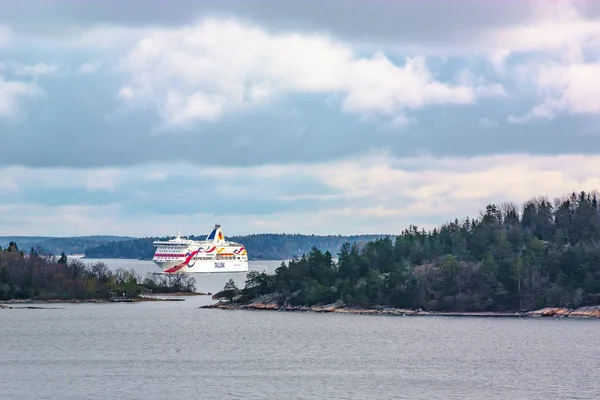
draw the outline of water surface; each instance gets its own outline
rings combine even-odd
[[[195,296],[183,302],[168,302],[113,304],[63,304],[59,310],[0,310],[0,399],[129,399],[133,400],[190,399],[495,399],[598,399],[600,393],[597,382],[600,367],[599,320],[563,320],[369,316],[251,311],[206,310],[197,308],[212,301],[209,296]],[[213,281],[204,279],[204,285],[207,289]]]

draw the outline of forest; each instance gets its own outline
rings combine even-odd
[[[382,306],[440,311],[526,311],[549,306],[574,307],[600,304],[600,207],[597,193],[581,192],[550,200],[544,197],[533,198],[520,208],[513,204],[488,205],[477,218],[458,219],[429,231],[411,225],[398,236],[379,239],[363,244],[344,243],[338,250],[336,263],[332,253],[314,248],[307,254],[283,264],[272,274],[251,271],[247,276],[244,288],[240,290],[230,281],[221,294],[241,304],[262,299],[292,306],[326,304],[341,302],[347,306],[370,307]]]
[[[300,256],[308,252],[314,247],[324,251],[336,252],[344,242],[354,243],[370,241],[385,237],[385,235],[366,235],[348,236],[332,235],[326,236],[291,234],[252,234],[254,235],[225,237],[226,239],[244,244],[250,260],[285,260]],[[87,248],[85,252],[85,258],[113,258],[152,259],[155,249],[152,244],[154,240],[165,240],[169,238],[146,238],[114,241],[102,244],[96,247]],[[201,236],[189,236],[193,240],[204,240],[206,235]]]
[[[32,236],[0,236],[0,246],[6,247],[12,242],[16,243],[22,248],[33,248],[41,252],[56,254],[63,252],[67,254],[84,254],[86,249],[99,246],[108,242],[115,242],[133,239],[132,237],[95,235],[97,236],[54,237]]]
[[[133,298],[145,293],[195,292],[195,278],[180,274],[167,278],[161,275],[149,274],[143,277],[133,271],[119,269],[113,272],[104,263],[100,262],[88,265],[77,259],[68,259],[64,253],[59,257],[40,253],[32,248],[30,252],[26,253],[20,250],[16,243],[12,242],[4,249],[0,248],[0,300],[28,299],[33,300],[63,300],[108,299],[110,291]]]

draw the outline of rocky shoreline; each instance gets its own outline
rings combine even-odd
[[[48,307],[28,306],[10,306],[2,304],[0,304],[0,309],[63,309],[59,307]]]
[[[212,296],[211,292],[206,293],[202,292],[173,292],[171,293],[154,293],[144,296]]]
[[[112,303],[113,301],[106,299],[95,299],[75,300],[71,299],[63,300],[57,299],[55,300],[9,300],[0,302],[0,308],[12,308],[7,305],[32,304],[79,304],[88,303],[99,304]],[[119,302],[137,303],[142,302],[167,301],[183,301],[186,299],[172,299],[166,298],[144,297],[145,298],[140,298],[126,299],[129,301],[116,301]],[[18,308],[24,308],[23,306]]]
[[[271,302],[253,302],[249,304],[242,304],[230,303],[223,300],[213,304],[201,306],[200,308],[209,309],[236,310],[264,310],[290,312],[338,313],[343,314],[370,315],[409,316],[440,316],[463,317],[485,317],[508,318],[541,318],[545,317],[562,318],[571,318],[600,319],[600,306],[583,307],[576,309],[563,308],[559,307],[553,308],[546,308],[538,310],[525,312],[431,312],[420,310],[389,308],[382,307],[370,309],[347,307],[339,303],[320,306],[314,306],[310,307],[302,306],[280,306],[279,304]]]
[[[9,300],[4,300],[0,301],[0,306],[5,306],[9,304],[13,305],[16,304],[64,304],[88,303],[107,303],[110,301],[107,299],[11,299]]]

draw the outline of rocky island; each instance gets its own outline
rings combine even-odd
[[[365,314],[414,315],[457,315],[540,317],[598,318],[600,301],[600,208],[597,193],[579,192],[549,201],[543,197],[534,198],[520,207],[510,204],[488,205],[478,218],[456,219],[430,231],[411,226],[398,235],[363,243],[343,243],[335,260],[331,253],[314,248],[306,255],[281,264],[272,275],[255,271],[248,273],[244,288],[238,289],[232,280],[214,298],[220,302],[206,308],[329,312]]]

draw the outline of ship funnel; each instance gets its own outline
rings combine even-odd
[[[210,234],[207,236],[206,241],[212,241],[213,243],[217,243],[225,241],[224,240],[224,235],[221,228],[221,225],[217,224],[216,224]]]

